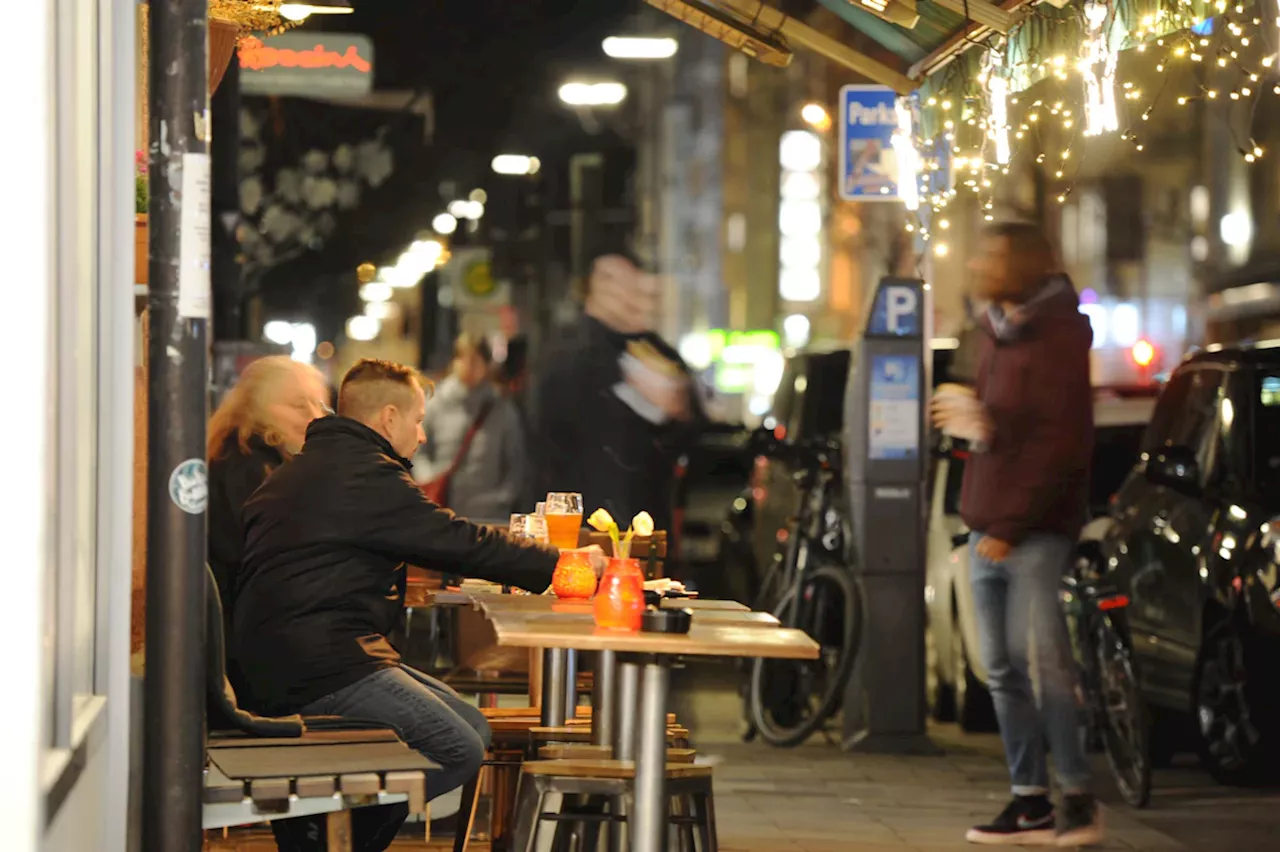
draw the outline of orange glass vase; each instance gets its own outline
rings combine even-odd
[[[600,581],[594,603],[594,621],[599,628],[636,631],[640,629],[645,606],[644,597],[644,576],[636,559],[624,559],[614,558],[609,560],[608,566]]]
[[[597,581],[595,570],[587,553],[579,551],[562,551],[553,574],[552,589],[556,596],[563,599],[590,599],[596,591]]]

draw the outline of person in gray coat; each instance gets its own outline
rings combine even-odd
[[[448,482],[446,503],[458,515],[475,520],[508,520],[525,485],[526,455],[522,421],[514,404],[502,395],[491,379],[493,355],[486,339],[464,333],[457,340],[450,374],[440,382],[427,406],[423,426],[427,439],[414,460],[414,476],[422,484],[447,474],[456,465]],[[469,447],[462,453],[465,437],[479,423]]]

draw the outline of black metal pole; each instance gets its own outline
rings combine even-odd
[[[148,473],[143,852],[198,852],[202,844],[202,777],[204,758],[205,659],[204,634],[207,476],[205,462],[210,301],[210,198],[207,0],[150,0],[150,244],[148,424]]]

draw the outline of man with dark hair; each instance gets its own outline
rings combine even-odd
[[[641,510],[650,512],[658,529],[671,529],[675,459],[692,441],[704,417],[689,371],[677,353],[653,331],[657,321],[658,295],[656,278],[641,271],[634,260],[621,251],[597,256],[590,271],[582,318],[562,336],[542,361],[535,378],[530,414],[540,463],[537,479],[540,491],[581,491],[587,512],[602,506],[623,524]]]
[[[977,349],[976,394],[941,390],[933,405],[934,421],[949,434],[969,440],[973,451],[965,471],[960,510],[971,531],[971,578],[982,654],[1008,760],[1014,798],[993,822],[970,829],[969,842],[1001,845],[1043,843],[1074,847],[1099,843],[1104,833],[1095,800],[1089,792],[1090,770],[1079,739],[1075,665],[1058,594],[1061,577],[1069,567],[1086,513],[1093,430],[1089,356],[1093,333],[1070,281],[1056,270],[1053,251],[1043,233],[1028,223],[988,227],[971,262],[976,297],[989,305],[979,322],[982,333]],[[1047,740],[1064,797],[1058,818],[1048,797]],[[1039,704],[1030,679],[1032,652],[1039,683]]]
[[[415,370],[396,363],[366,359],[353,366],[340,385],[338,414],[311,422],[303,451],[272,474],[244,506],[245,540],[241,587],[235,603],[232,642],[246,684],[245,707],[266,714],[338,715],[394,727],[408,744],[441,767],[428,774],[426,795],[429,800],[461,785],[478,771],[490,738],[486,718],[445,685],[402,664],[388,637],[402,619],[405,562],[453,575],[474,576],[540,593],[549,585],[558,552],[480,528],[428,502],[409,474],[409,458],[423,440],[422,423],[428,384]],[[316,849],[316,827],[291,820],[275,828],[281,849]],[[404,816],[403,809],[367,831],[388,844]],[[384,849],[366,837],[360,849]]]

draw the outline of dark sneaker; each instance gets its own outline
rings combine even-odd
[[[1062,817],[1059,823],[1056,846],[1069,848],[1096,845],[1102,842],[1104,835],[1102,818],[1095,799],[1092,795],[1069,795],[1063,797]]]
[[[1055,822],[1053,805],[1046,796],[1037,796],[1016,796],[992,823],[972,827],[966,834],[966,840],[972,843],[988,845],[1055,845]]]

